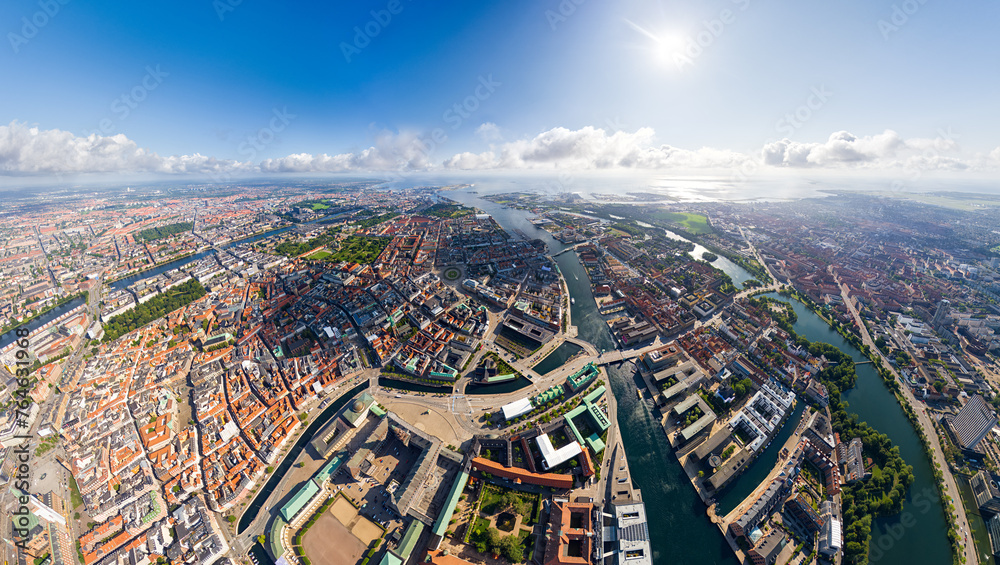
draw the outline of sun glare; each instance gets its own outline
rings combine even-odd
[[[684,59],[687,40],[685,35],[672,30],[668,31],[664,30],[653,32],[627,19],[626,23],[643,37],[644,47],[649,50],[653,60],[663,66],[671,68],[682,68],[683,65],[677,65],[678,61]]]

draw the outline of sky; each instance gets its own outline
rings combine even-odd
[[[233,175],[407,171],[642,170],[731,175],[789,171],[879,174],[906,171],[962,177],[992,175],[1000,164],[999,72],[1000,36],[994,32],[1000,5],[991,2],[947,3],[936,0],[862,0],[779,2],[756,0],[643,1],[629,0],[506,0],[502,2],[379,0],[353,2],[282,2],[266,0],[187,0],[128,2],[68,0],[7,0],[0,5],[0,65],[6,86],[0,90],[0,184],[43,178],[103,178],[139,174],[225,179]]]

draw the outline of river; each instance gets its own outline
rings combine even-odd
[[[842,395],[849,405],[848,409],[877,430],[889,436],[906,462],[913,467],[914,482],[911,486],[901,514],[875,520],[873,525],[870,563],[904,565],[922,563],[945,564],[951,562],[951,550],[945,534],[946,523],[942,508],[939,503],[931,465],[927,458],[916,433],[892,394],[886,387],[871,364],[857,365],[857,385]],[[765,295],[791,303],[798,319],[794,326],[796,332],[813,342],[825,342],[837,347],[858,362],[869,360],[820,318],[800,302],[772,293]],[[926,503],[932,497],[934,504]]]
[[[215,253],[215,249],[209,249],[190,256],[158,265],[152,268],[108,284],[109,288],[115,290],[123,289],[137,282],[183,266],[187,264],[201,259]],[[264,238],[280,234],[292,228],[294,226],[287,226],[242,239],[231,241],[217,246],[224,249],[234,245],[254,242]],[[307,223],[315,222],[320,220],[313,220]]]
[[[160,264],[148,270],[123,278],[108,285],[112,289],[116,290],[125,288],[141,280],[152,277],[182,266],[205,257],[215,252],[212,248],[188,257]],[[260,233],[255,235],[221,244],[217,247],[224,249],[236,245],[255,242],[265,238],[281,234],[295,227],[291,225]],[[349,214],[351,212],[341,212],[339,213],[310,220],[296,225],[304,225],[316,223],[326,223],[340,218]]]
[[[667,444],[661,428],[647,403],[637,399],[634,393],[641,380],[628,364],[622,368],[609,366],[608,373],[618,405],[618,421],[635,483],[642,490],[650,521],[649,527],[654,563],[738,563],[718,528],[708,520],[705,508]],[[891,394],[870,365],[859,365],[857,386],[844,394],[852,412],[891,438],[908,464],[913,465],[914,481],[901,514],[875,520],[873,525],[871,559],[872,564],[950,563],[950,548],[944,533],[946,525],[941,506],[938,502],[931,467],[914,430]],[[614,349],[615,345],[602,316],[598,313],[586,272],[575,253],[566,253],[555,258],[576,302],[571,307],[572,321],[579,329],[579,337],[594,344],[600,351]],[[552,254],[567,247],[528,221],[531,213],[505,207],[483,199],[467,190],[447,192],[447,197],[490,214],[507,231],[519,229],[546,242]],[[817,316],[795,300],[791,302],[798,317],[795,330],[810,340],[831,343],[860,362],[867,359]],[[712,264],[723,269],[737,285],[753,277],[743,269],[722,257]],[[755,472],[767,468],[763,457],[748,471]],[[693,255],[698,258],[705,249],[696,245]],[[478,184],[475,189],[482,193],[484,187]]]
[[[6,347],[17,339],[16,333],[18,329],[33,331],[43,326],[49,322],[86,303],[86,298],[77,298],[56,308],[19,328],[13,329],[0,336],[0,350]]]
[[[633,482],[641,489],[649,520],[649,531],[654,563],[739,565],[718,527],[708,520],[705,506],[696,493],[672,452],[657,418],[646,403],[637,399],[635,391],[641,380],[630,363],[621,367],[609,366],[608,372],[612,390],[617,400],[618,423],[629,460]],[[575,253],[564,253],[555,259],[569,287],[569,293],[576,301],[571,307],[572,323],[577,326],[580,338],[594,344],[599,351],[615,349],[616,345],[603,318],[598,312],[586,271]],[[550,253],[556,253],[567,247],[529,222],[530,212],[503,207],[463,190],[443,193],[449,198],[491,214],[497,222],[509,232],[519,228],[531,237],[540,238],[548,244]],[[749,274],[737,272],[738,266],[732,264],[730,275],[736,282],[739,275],[752,278]],[[483,187],[477,184],[475,190],[482,191]]]
[[[754,491],[773,469],[781,449],[794,431],[806,406],[805,402],[799,401],[792,413],[785,421],[783,427],[765,449],[723,493],[717,497],[717,503],[716,514],[722,516],[727,515],[741,503],[747,496],[751,495]]]
[[[109,288],[113,290],[123,289],[135,282],[161,274],[170,270],[178,268],[212,254],[214,250],[209,249],[184,258],[164,263],[145,271],[129,276],[108,284]],[[78,298],[45,314],[22,327],[32,331],[42,326],[75,308],[86,303],[85,299]],[[221,245],[220,247],[225,248],[236,244],[249,243],[287,231],[292,226],[288,226],[246,238]],[[0,349],[6,347],[16,339],[15,329],[0,336]]]

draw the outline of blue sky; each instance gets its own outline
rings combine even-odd
[[[548,167],[728,169],[750,160],[778,168],[863,168],[922,167],[952,171],[990,170],[1000,158],[997,58],[1000,39],[994,29],[1000,7],[993,3],[946,3],[934,0],[765,3],[759,0],[713,0],[682,2],[583,0],[510,0],[502,2],[426,2],[407,0],[331,3],[252,0],[192,0],[125,2],[66,0],[7,0],[0,7],[6,41],[0,51],[7,87],[0,91],[0,122],[7,135],[0,147],[0,170],[7,175],[226,170],[252,172],[264,165],[271,171],[340,171],[404,168],[544,168]],[[357,39],[355,27],[374,32]]]

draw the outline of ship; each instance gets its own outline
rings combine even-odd
[[[572,304],[570,305],[575,305],[575,297],[571,297],[570,303]]]

